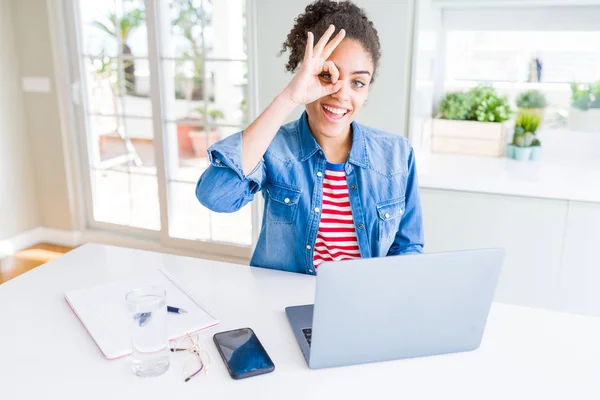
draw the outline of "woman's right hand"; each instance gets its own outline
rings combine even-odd
[[[308,32],[308,35],[304,58],[298,71],[283,92],[291,101],[297,105],[302,105],[310,103],[320,98],[338,91],[341,87],[342,83],[338,82],[339,72],[333,61],[326,61],[345,36],[345,30],[342,28],[331,42],[327,43],[335,30],[335,26],[331,24],[313,49],[314,38],[312,32]],[[327,79],[321,80],[320,75],[325,73],[331,77]]]

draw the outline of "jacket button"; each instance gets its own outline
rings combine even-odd
[[[290,199],[289,198],[285,198],[284,201],[286,204],[290,202]]]
[[[319,207],[315,207],[314,210],[317,214],[320,210],[320,208]]]
[[[356,190],[356,185],[352,185],[351,188],[352,190]]]
[[[390,216],[387,212],[385,215],[386,220],[387,218],[388,220]]]
[[[221,163],[221,160],[217,158],[216,157],[215,161],[217,164]]]
[[[360,229],[364,229],[364,225],[363,224],[359,224],[358,227]]]
[[[319,172],[317,172],[317,176],[320,177],[322,176],[322,174],[319,170]]]
[[[307,244],[306,249],[310,250],[312,248],[310,247],[312,246],[308,245]]]

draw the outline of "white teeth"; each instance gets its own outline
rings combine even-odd
[[[345,109],[340,109],[327,106],[323,105],[324,108],[329,111],[335,114],[344,114],[348,111]]]

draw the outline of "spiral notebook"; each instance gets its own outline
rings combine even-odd
[[[159,269],[147,275],[134,277],[126,280],[70,291],[65,294],[66,300],[102,353],[108,359],[114,359],[131,354],[130,332],[131,326],[131,317],[125,303],[125,297],[128,292],[136,288],[146,286],[159,286],[165,289],[167,304],[173,306],[185,309],[188,314],[167,314],[167,328],[169,340],[176,339],[187,334],[203,330],[218,325],[219,321],[208,307],[196,298],[177,279],[164,269]]]

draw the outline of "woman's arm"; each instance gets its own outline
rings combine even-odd
[[[312,102],[322,97],[336,92],[341,88],[342,82],[338,82],[339,72],[333,63],[326,60],[344,37],[345,33],[343,29],[327,44],[335,29],[332,24],[313,48],[313,35],[309,32],[303,61],[299,70],[287,86],[256,119],[242,132],[231,136],[208,148],[210,163],[208,169],[201,175],[196,188],[196,196],[202,204],[213,211],[222,212],[234,212],[252,200],[255,193],[261,190],[266,176],[265,166],[262,159],[268,147],[284,122],[296,106]],[[329,83],[324,83],[319,77],[325,71],[333,77]]]

